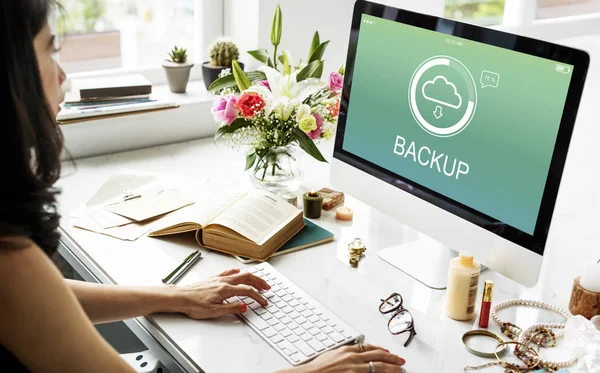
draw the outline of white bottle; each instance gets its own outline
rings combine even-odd
[[[448,276],[446,311],[447,316],[455,320],[464,321],[473,319],[475,315],[475,309],[481,265],[479,261],[475,260],[471,255],[465,252],[461,252],[459,256],[450,261]]]

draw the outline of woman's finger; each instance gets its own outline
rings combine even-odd
[[[248,310],[248,306],[247,305],[243,303],[238,301],[239,302],[235,302],[227,304],[219,305],[216,309],[215,313],[212,317],[219,317],[230,314],[237,314],[246,312]]]
[[[355,353],[359,353],[364,352],[362,351],[360,349],[359,344],[354,344],[356,345],[346,346],[341,348],[342,351]],[[370,351],[380,350],[383,351],[388,351],[381,347],[368,344],[363,344],[364,351],[365,352]]]
[[[371,362],[369,361],[377,362],[377,361],[395,365],[401,366],[405,364],[405,360],[396,355],[387,352],[382,350],[372,350],[358,355],[363,362]]]
[[[373,362],[373,363],[375,367],[375,372],[378,373],[402,373],[403,371],[401,367],[397,365],[389,364],[381,362]],[[367,361],[367,363],[363,364],[360,365],[359,372],[369,373],[371,371],[370,369],[370,365]]]
[[[260,291],[263,290],[268,290],[271,288],[265,280],[250,273],[240,273],[223,280],[232,285],[239,285],[241,284],[253,286],[255,288]]]
[[[240,272],[240,269],[229,269],[223,272],[218,275],[220,277],[225,276],[229,276],[237,274]]]
[[[256,289],[250,286],[246,285],[228,285],[228,293],[227,298],[234,296],[246,296],[251,298],[263,306],[268,305],[268,301],[258,293]]]

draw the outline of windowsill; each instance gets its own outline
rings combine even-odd
[[[178,103],[180,107],[174,109],[85,121],[61,126],[65,140],[65,147],[73,158],[81,158],[142,148],[161,145],[212,136],[217,127],[213,120],[210,110],[214,99],[207,91],[202,80],[189,81],[186,93],[179,94],[171,93],[167,85],[153,86],[153,96]]]

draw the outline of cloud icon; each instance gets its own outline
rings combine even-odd
[[[458,94],[456,86],[451,82],[449,82],[443,75],[438,75],[432,80],[426,82],[422,87],[422,93],[424,98],[430,101],[456,109],[460,108],[462,104],[462,97]]]

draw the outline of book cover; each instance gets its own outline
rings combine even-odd
[[[304,218],[305,227],[274,253],[271,257],[277,256],[311,247],[334,240],[334,234],[310,221]],[[236,259],[245,264],[256,262],[256,260],[240,256],[234,256]]]

